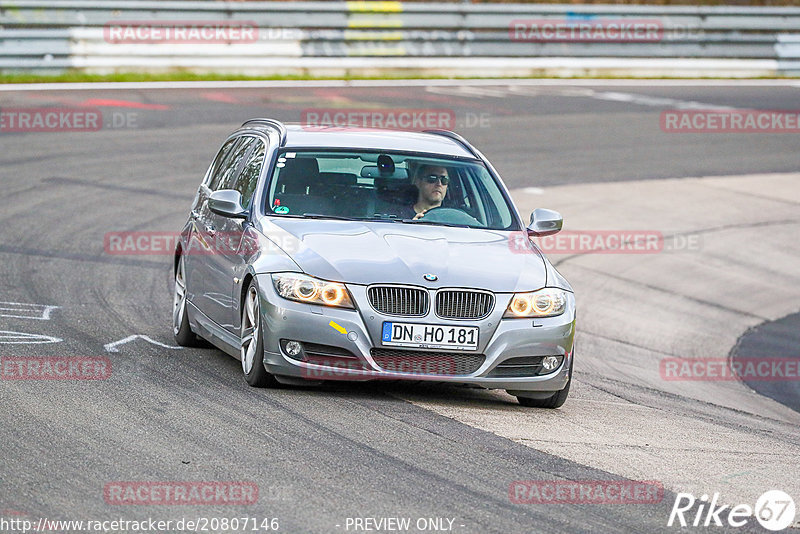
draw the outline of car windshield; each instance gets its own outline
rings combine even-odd
[[[323,151],[317,150],[283,150],[278,155],[276,166],[270,182],[267,211],[277,215],[293,217],[388,221],[410,224],[431,224],[505,230],[517,229],[512,209],[496,181],[481,162],[390,152]]]

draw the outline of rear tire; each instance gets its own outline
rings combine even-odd
[[[521,396],[517,396],[517,399],[520,405],[528,407],[554,409],[559,408],[564,404],[567,399],[569,392],[571,383],[573,379],[573,374],[572,372],[574,360],[574,350],[573,352],[569,372],[569,380],[564,388],[564,389],[555,392],[550,396],[543,398],[537,398]]]
[[[173,308],[173,331],[176,342],[179,346],[188,347],[195,347],[200,345],[200,339],[193,332],[189,323],[187,310],[188,304],[186,296],[186,282],[184,258],[181,254],[175,273]]]
[[[242,307],[240,354],[241,363],[246,382],[251,386],[260,388],[267,387],[275,387],[280,385],[272,374],[268,373],[264,365],[263,358],[264,354],[262,324],[260,309],[260,300],[258,287],[253,279],[245,294],[245,301]]]

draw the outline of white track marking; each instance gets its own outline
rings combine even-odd
[[[52,311],[59,308],[59,306],[44,305],[27,303],[10,302],[0,301],[0,317],[42,320],[50,320],[50,315]]]
[[[675,109],[705,109],[728,110],[737,109],[731,107],[705,103],[668,98],[617,92],[599,92],[588,90],[586,96],[595,99],[609,101],[622,102],[645,106],[660,107],[667,107]]]
[[[179,350],[183,347],[167,345],[160,342],[156,341],[145,335],[132,335],[117,341],[113,342],[104,345],[105,350],[108,352],[119,352],[118,347],[122,345],[135,340],[138,338],[142,339],[150,343],[166,349],[175,350]]]
[[[597,91],[590,88],[580,87],[571,87],[557,88],[544,93],[540,88],[522,85],[508,85],[500,87],[489,89],[466,86],[454,87],[445,87],[429,86],[426,90],[431,93],[472,98],[515,96],[525,96],[529,97],[543,95],[559,97],[567,97],[590,98],[598,100],[654,107],[663,107],[673,109],[701,109],[732,110],[737,108],[693,101],[615,91]]]
[[[425,88],[427,92],[436,94],[480,99],[485,97],[502,98],[506,96],[522,96],[529,97],[545,95],[559,97],[569,97],[590,98],[598,100],[654,107],[661,107],[673,109],[701,109],[732,110],[737,108],[693,101],[615,91],[597,91],[593,89],[584,87],[569,87],[557,88],[542,93],[542,88],[526,85],[515,85],[509,84],[491,88],[476,87],[468,85],[454,86],[444,86],[430,85]]]
[[[663,107],[673,109],[700,109],[731,110],[738,109],[733,107],[688,100],[674,99],[673,98],[642,95],[632,93],[612,91],[598,91],[588,88],[566,88],[557,92],[557,96],[592,98],[593,99],[614,102],[628,103],[636,105],[655,107]]]
[[[63,341],[62,339],[45,335],[8,331],[0,331],[0,344],[40,344],[57,343]]]
[[[426,87],[426,91],[430,93],[451,96],[455,96],[477,98],[489,97],[498,98],[502,98],[508,96],[509,92],[507,88],[503,87],[492,88],[477,86],[466,85],[454,86],[446,86],[430,85]]]

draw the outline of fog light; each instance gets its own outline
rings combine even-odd
[[[302,346],[299,342],[295,341],[288,341],[285,346],[285,350],[288,355],[293,357],[299,355],[302,350]]]
[[[542,365],[543,369],[547,371],[551,371],[557,368],[559,364],[559,358],[555,356],[547,356],[542,359]]]

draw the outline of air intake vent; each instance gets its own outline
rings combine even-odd
[[[542,356],[530,356],[528,357],[518,357],[507,359],[496,366],[488,375],[492,377],[531,377],[539,375],[542,369],[541,362]]]
[[[385,371],[427,375],[455,376],[472,374],[479,369],[484,362],[486,356],[481,354],[454,352],[428,352],[409,350],[375,348],[371,350],[371,355],[380,368]]]

